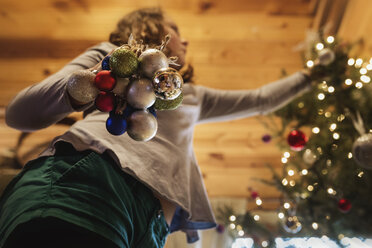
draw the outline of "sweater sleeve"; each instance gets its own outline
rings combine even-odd
[[[106,42],[90,48],[67,64],[61,70],[38,83],[24,89],[15,96],[6,108],[6,114],[5,119],[8,126],[23,131],[29,132],[45,128],[59,121],[74,111],[82,111],[90,107],[92,103],[85,105],[78,109],[73,109],[66,91],[66,84],[70,76],[73,71],[87,69],[92,67],[101,61],[108,52],[115,48],[115,46]]]
[[[196,93],[199,99],[201,107],[198,123],[211,122],[226,121],[248,117],[273,112],[286,104],[301,94],[307,91],[311,88],[311,81],[309,77],[299,71],[291,75],[253,90],[221,90],[213,89],[201,86],[196,86]]]

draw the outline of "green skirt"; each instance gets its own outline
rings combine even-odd
[[[119,247],[127,248],[132,247],[160,248],[164,246],[166,237],[170,231],[162,212],[159,201],[147,187],[129,175],[123,172],[115,162],[107,155],[102,155],[90,150],[78,152],[68,143],[61,142],[57,144],[57,153],[53,156],[41,157],[28,163],[20,174],[15,177],[6,188],[0,200],[0,248],[4,245],[6,240],[18,226],[36,219],[54,217],[90,231],[111,241]]]

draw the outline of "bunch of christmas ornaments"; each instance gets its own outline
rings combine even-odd
[[[170,64],[175,64],[176,58],[169,58],[162,52],[171,37],[167,36],[161,45],[155,48],[149,48],[141,43],[137,43],[131,36],[128,43],[114,50],[112,54],[105,57],[102,63],[102,71],[98,72],[93,72],[86,70],[76,71],[70,78],[67,85],[67,89],[71,97],[82,103],[88,103],[94,101],[97,109],[103,112],[110,112],[106,124],[107,131],[113,135],[121,135],[126,132],[133,139],[137,141],[147,141],[153,138],[156,134],[158,126],[156,116],[156,110],[172,110],[177,108],[181,104],[183,97],[182,92],[183,80],[178,71],[170,67]]]

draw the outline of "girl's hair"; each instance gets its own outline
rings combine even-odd
[[[115,45],[120,46],[126,44],[131,34],[132,34],[135,40],[138,41],[142,40],[144,44],[148,45],[151,47],[157,46],[161,44],[166,34],[164,26],[165,25],[164,18],[164,14],[161,8],[142,8],[129,13],[120,19],[117,24],[116,29],[110,34],[109,41]],[[193,68],[190,64],[183,67],[180,72],[183,77],[185,83],[192,82],[193,72]]]

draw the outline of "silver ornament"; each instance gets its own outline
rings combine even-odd
[[[129,136],[133,139],[137,141],[147,141],[153,138],[156,134],[158,126],[156,118],[149,111],[145,110],[140,110],[132,113],[128,119],[128,126],[127,131]]]
[[[181,93],[183,84],[183,79],[181,75],[175,69],[171,68],[162,68],[155,73],[153,80],[153,84],[156,96],[157,97],[164,100],[173,100],[177,98]]]
[[[162,68],[167,68],[169,65],[167,56],[161,51],[157,49],[146,49],[139,57],[139,62],[140,62],[139,66],[139,70],[141,75],[151,79],[153,78],[155,72]]]
[[[304,153],[303,154],[303,159],[306,164],[312,165],[317,159],[316,153],[315,155],[310,149],[306,149]]]
[[[319,51],[318,55],[319,63],[322,65],[326,66],[330,64],[334,61],[335,57],[335,53],[330,49],[328,48],[326,48]]]
[[[129,78],[123,78],[117,77],[116,80],[116,84],[113,90],[111,91],[115,94],[123,97],[125,95],[126,89],[130,81]]]
[[[372,133],[366,133],[361,136],[354,142],[352,150],[354,160],[362,167],[368,169],[372,169]]]
[[[151,81],[145,78],[139,78],[141,79],[136,79],[133,81],[128,85],[127,96],[127,102],[133,107],[137,109],[145,109],[151,107],[155,102],[156,98],[153,87]]]
[[[283,224],[283,228],[284,228],[286,232],[294,234],[298,233],[302,229],[302,225],[301,224],[296,216],[290,216],[285,218]]]
[[[83,104],[91,102],[96,98],[99,93],[99,90],[95,87],[94,82],[95,77],[96,75],[92,72],[88,70],[78,70],[80,71],[73,72],[69,78],[67,84],[67,90],[70,96],[77,101],[78,101]]]

